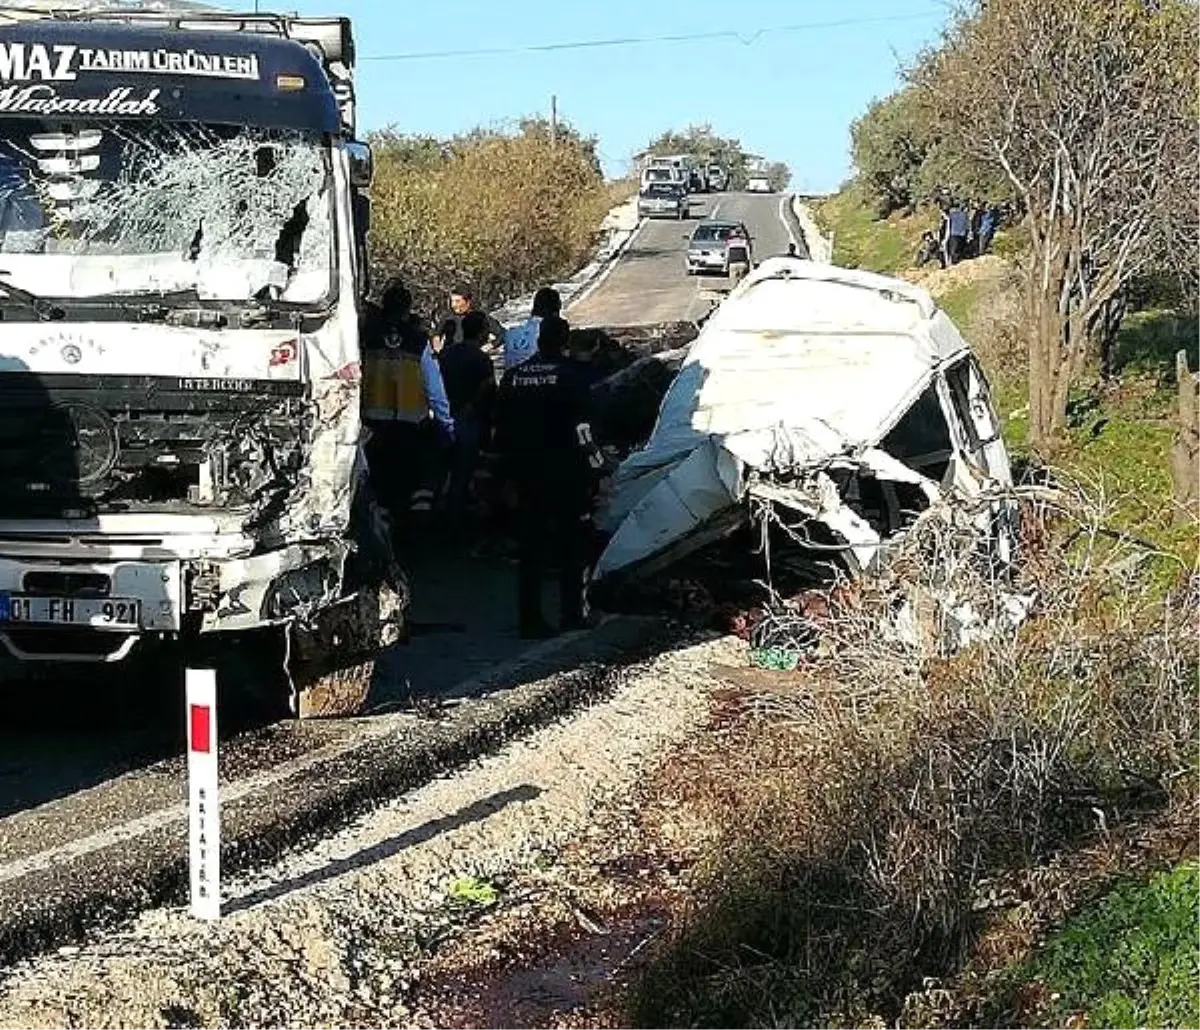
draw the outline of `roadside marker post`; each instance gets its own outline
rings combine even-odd
[[[189,851],[190,911],[196,919],[215,920],[220,918],[220,814],[218,790],[218,740],[215,670],[187,668],[185,675],[185,698],[188,745]]]

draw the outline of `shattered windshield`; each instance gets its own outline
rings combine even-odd
[[[332,213],[329,162],[319,137],[288,130],[186,123],[58,125],[30,119],[4,119],[0,121],[0,256],[8,281],[44,296],[85,297],[193,292],[202,299],[232,301],[253,299],[315,303],[329,294],[332,276]]]

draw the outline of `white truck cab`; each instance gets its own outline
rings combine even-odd
[[[347,675],[325,647],[333,637],[367,650],[399,635],[405,590],[366,490],[359,436],[359,307],[364,294],[370,153],[354,136],[353,41],[348,19],[180,12],[90,4],[80,10],[0,24],[0,461],[0,649],[20,662],[118,662],[148,638],[209,639],[262,627],[279,627],[292,638],[291,705],[298,714],[322,714],[330,674],[344,687]]]

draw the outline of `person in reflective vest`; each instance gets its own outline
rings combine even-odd
[[[384,291],[379,308],[364,327],[362,409],[363,419],[371,434],[366,447],[368,461],[380,500],[399,518],[407,507],[416,513],[430,510],[433,498],[433,482],[437,456],[453,441],[454,425],[442,376],[425,331],[413,314],[411,293],[398,280],[392,280]]]

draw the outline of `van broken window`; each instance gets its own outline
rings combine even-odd
[[[937,483],[941,483],[947,471],[953,451],[953,443],[936,388],[936,382],[932,382],[905,413],[880,444],[881,449],[910,468]]]

